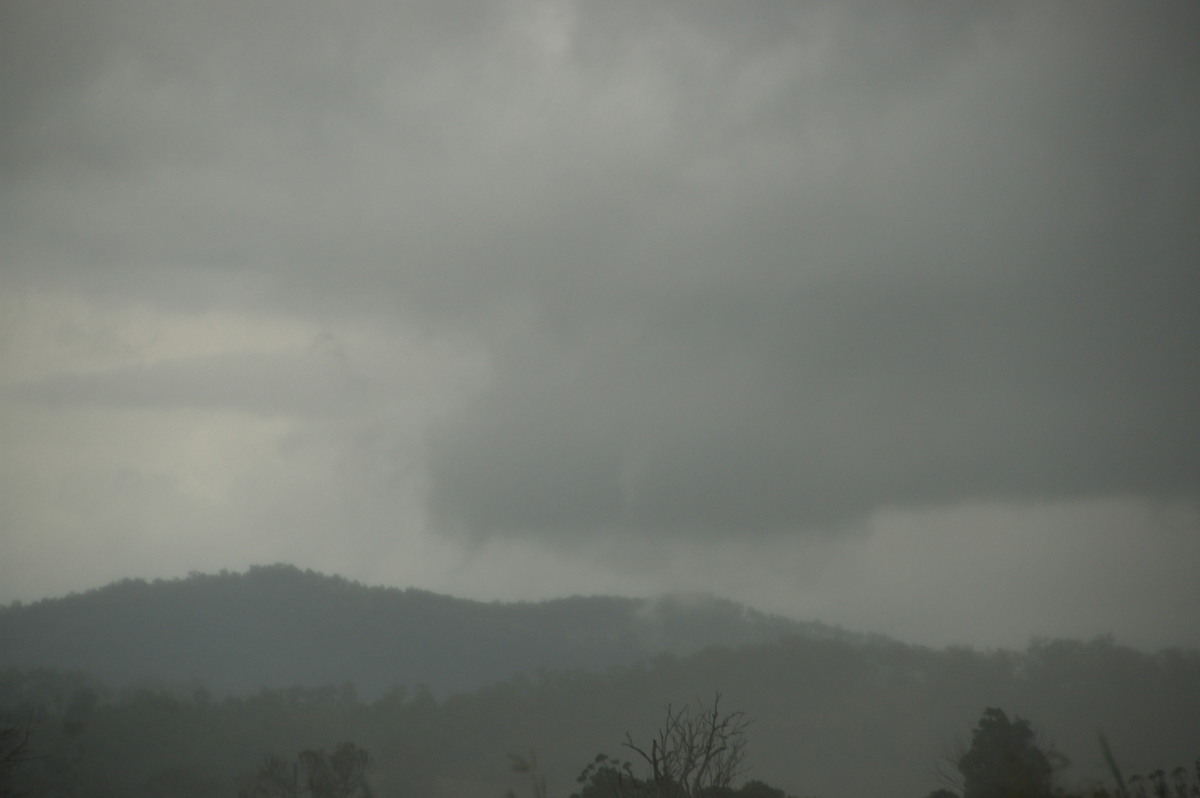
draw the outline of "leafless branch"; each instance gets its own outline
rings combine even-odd
[[[742,772],[746,752],[745,731],[750,721],[743,712],[721,713],[719,692],[710,707],[700,701],[678,708],[668,705],[665,720],[650,743],[649,750],[634,743],[630,735],[626,735],[624,746],[637,754],[650,767],[650,780],[660,796],[681,794],[689,798],[697,798],[709,789],[727,787]]]

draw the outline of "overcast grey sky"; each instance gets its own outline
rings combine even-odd
[[[0,16],[0,602],[62,594],[127,576],[166,577],[281,560],[366,581],[499,600],[600,592],[710,591],[774,611],[933,644],[1022,645],[1032,636],[1113,634],[1137,645],[1200,644],[1200,48],[1200,5],[1181,3],[857,3],[510,0],[492,2],[3,0]]]

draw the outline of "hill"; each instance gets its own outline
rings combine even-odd
[[[765,615],[730,601],[705,596],[670,596],[652,600],[609,597],[577,597],[534,603],[487,603],[454,598],[419,590],[373,587],[284,565],[273,565],[247,571],[150,582],[130,579],[85,593],[0,609],[0,668],[52,668],[88,672],[108,682],[202,683],[217,693],[247,694],[261,688],[353,682],[364,697],[378,696],[393,685],[427,685],[438,697],[465,691],[540,668],[597,670],[641,661],[662,653],[686,654],[713,645],[750,645],[798,635],[820,638],[851,637],[831,627]]]
[[[398,688],[371,702],[338,687],[288,688],[217,700],[202,690],[183,693],[145,687],[114,690],[80,675],[37,671],[0,671],[0,709],[39,718],[33,753],[54,767],[32,768],[28,794],[215,798],[234,794],[270,752],[286,757],[351,741],[372,753],[375,795],[421,798],[495,798],[509,789],[528,796],[528,780],[514,780],[506,754],[535,751],[552,796],[568,796],[577,774],[600,751],[623,757],[625,732],[644,743],[662,722],[664,707],[722,694],[722,706],[749,714],[747,775],[800,795],[824,798],[928,795],[984,709],[995,706],[1032,721],[1046,743],[1069,756],[1073,764],[1059,779],[1069,790],[1107,776],[1095,735],[1102,728],[1127,775],[1191,764],[1200,752],[1200,653],[1192,651],[1139,652],[1108,641],[1041,641],[1023,652],[938,651],[891,642],[794,637],[774,643],[737,647],[713,647],[688,656],[661,655],[649,662],[597,671],[540,671],[439,700],[426,691]]]

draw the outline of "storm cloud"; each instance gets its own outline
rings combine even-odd
[[[630,575],[628,553],[648,545],[690,561],[741,546],[737,571],[769,552],[793,560],[889,538],[880,519],[927,518],[950,539],[994,541],[998,506],[1058,547],[1054,508],[1121,506],[1130,523],[1122,557],[1162,532],[1155,507],[1189,520],[1169,535],[1194,542],[1200,486],[1200,60],[1193,42],[1200,15],[1190,4],[950,4],[642,2],[164,3],[8,2],[0,13],[0,299],[6,532],[27,564],[38,559],[36,538],[65,542],[86,534],[87,514],[57,509],[64,493],[94,495],[92,517],[102,529],[163,528],[177,515],[193,550],[210,535],[234,562],[305,558],[369,578],[389,578],[382,563],[412,557],[447,575],[434,586],[467,590],[455,558],[535,551],[565,569],[554,589],[578,576],[565,562],[606,562],[612,576],[579,589],[649,589]],[[133,541],[121,551],[149,564],[167,556]],[[784,587],[758,603],[786,608]],[[1194,587],[1163,600],[1200,600]],[[113,484],[115,466],[138,478]]]

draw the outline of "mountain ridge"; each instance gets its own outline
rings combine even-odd
[[[1134,773],[1191,761],[1200,732],[1200,651],[1173,648],[1147,655],[1110,639],[1033,641],[1025,652],[926,647],[766,615],[728,600],[694,596],[656,599],[580,597],[508,604],[454,598],[418,589],[369,588],[345,579],[280,565],[164,581],[125,580],[87,593],[0,609],[0,709],[48,716],[45,734],[76,751],[70,729],[85,729],[98,783],[125,783],[127,795],[165,795],[149,786],[154,778],[189,773],[212,782],[206,795],[231,794],[239,773],[252,772],[260,756],[354,741],[369,749],[385,767],[421,785],[407,795],[462,795],[458,788],[430,789],[440,779],[473,779],[495,796],[507,785],[506,752],[536,750],[558,795],[567,793],[582,763],[631,734],[638,738],[656,728],[665,707],[716,696],[753,719],[753,774],[771,784],[803,785],[804,795],[922,795],[934,787],[930,770],[987,706],[1033,719],[1071,757],[1071,783],[1094,783],[1108,772],[1095,742],[1100,728]]]
[[[706,594],[670,594],[650,599],[609,596],[573,596],[534,602],[487,602],[449,596],[417,588],[369,586],[345,578],[283,564],[253,566],[244,572],[192,573],[183,579],[126,579],[84,592],[0,608],[0,667],[48,667],[91,672],[114,684],[150,680],[176,683],[201,682],[218,693],[247,693],[262,687],[352,682],[367,695],[378,695],[395,684],[424,685],[440,696],[462,691],[539,669],[604,668],[636,662],[664,653],[687,654],[714,645],[736,646],[775,641],[792,635],[849,640],[868,639],[822,623],[795,621]]]

